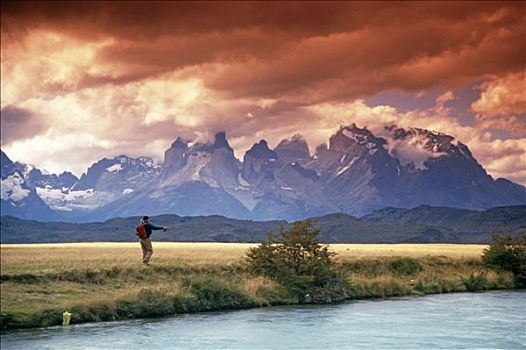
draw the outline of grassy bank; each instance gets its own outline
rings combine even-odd
[[[154,243],[155,254],[151,265],[147,267],[140,265],[140,249],[137,243],[92,243],[86,244],[1,245],[1,329],[43,326],[61,324],[62,311],[69,310],[73,314],[72,323],[138,318],[199,311],[242,308],[299,303],[296,298],[272,280],[247,274],[242,260],[249,244],[192,243]],[[337,269],[347,282],[345,288],[349,299],[377,298],[393,296],[513,288],[513,280],[510,274],[493,272],[483,268],[480,257],[484,245],[330,245],[338,254]]]

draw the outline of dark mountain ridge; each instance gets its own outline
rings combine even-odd
[[[507,234],[517,236],[526,234],[526,206],[500,207],[482,211],[475,211],[451,208],[433,208],[426,205],[412,209],[386,208],[361,218],[356,218],[346,214],[332,214],[314,218],[317,226],[321,229],[320,241],[330,243],[490,243],[492,234]],[[54,222],[43,222],[19,219],[11,216],[2,216],[0,227],[2,232],[1,243],[85,242],[107,241],[112,242],[136,241],[134,231],[140,217],[115,218],[102,222],[78,224]],[[175,215],[161,215],[152,217],[152,222],[172,228],[166,232],[154,232],[154,241],[223,242],[259,242],[271,231],[276,233],[280,226],[289,227],[288,221],[259,221],[231,219],[215,215],[209,216],[183,217]]]

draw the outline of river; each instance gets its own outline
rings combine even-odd
[[[125,350],[164,349],[362,349],[526,349],[526,292],[507,292],[461,293],[354,302],[336,305],[275,307],[236,311],[179,315],[154,319],[98,323],[13,331],[1,335],[1,350],[16,349],[121,349]]]

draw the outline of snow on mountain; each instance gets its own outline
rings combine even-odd
[[[70,190],[66,188],[58,189],[52,188],[50,185],[45,187],[37,187],[36,192],[41,199],[51,208],[57,210],[70,212],[77,209],[86,210],[93,209],[98,207],[98,203],[88,199],[94,195],[94,189],[80,190]]]
[[[27,170],[30,168],[24,164],[11,161],[3,151],[0,151],[1,155],[1,161],[0,206],[2,215],[12,215],[20,218],[31,219],[48,220],[52,217],[53,212],[36,193],[35,189],[30,186],[24,176],[28,174]]]
[[[15,202],[19,202],[25,198],[29,196],[30,190],[22,187],[25,183],[25,182],[22,176],[17,172],[13,174],[8,176],[4,179],[1,180],[1,199],[7,201]]]
[[[110,192],[111,193],[115,192],[122,193],[123,188],[136,188],[141,186],[144,181],[159,173],[160,167],[156,165],[152,158],[148,157],[142,157],[134,158],[123,155],[112,158],[104,158],[92,165],[81,177],[78,182],[74,187],[75,190],[84,190],[92,188],[96,191]]]
[[[394,126],[390,126],[385,128],[388,133],[386,139],[388,144],[386,144],[389,154],[398,159],[403,166],[410,166],[415,169],[422,170],[427,169],[426,162],[431,159],[447,155],[450,150],[455,147],[453,144],[454,138],[445,134],[417,128],[413,128],[405,129]]]
[[[142,157],[134,158],[123,155],[112,158],[104,158],[94,164],[83,174],[79,180],[69,191],[61,193],[58,191],[49,191],[41,190],[42,195],[49,201],[48,203],[56,208],[60,206],[63,210],[80,209],[92,209],[101,207],[135,191],[145,186],[156,178],[159,174],[161,167],[155,163],[153,159],[149,157]]]
[[[69,172],[64,172],[58,175],[54,174],[50,174],[45,171],[38,169],[33,166],[29,165],[25,165],[25,169],[24,176],[29,186],[36,188],[42,188],[49,187],[59,189],[68,189],[72,187],[77,183],[78,179],[76,176]]]
[[[120,163],[116,163],[118,164],[115,164],[107,168],[106,167],[106,171],[111,172],[109,173],[114,172],[118,172],[122,170],[123,169],[121,164]]]

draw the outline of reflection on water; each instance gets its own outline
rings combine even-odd
[[[366,301],[326,306],[296,306],[184,315],[156,319],[76,325],[32,330],[21,330],[1,335],[1,349],[124,349],[128,350],[143,349],[409,349],[456,349],[465,348],[488,349],[526,349],[526,292],[490,292],[438,295],[415,298],[405,298],[376,301]]]

